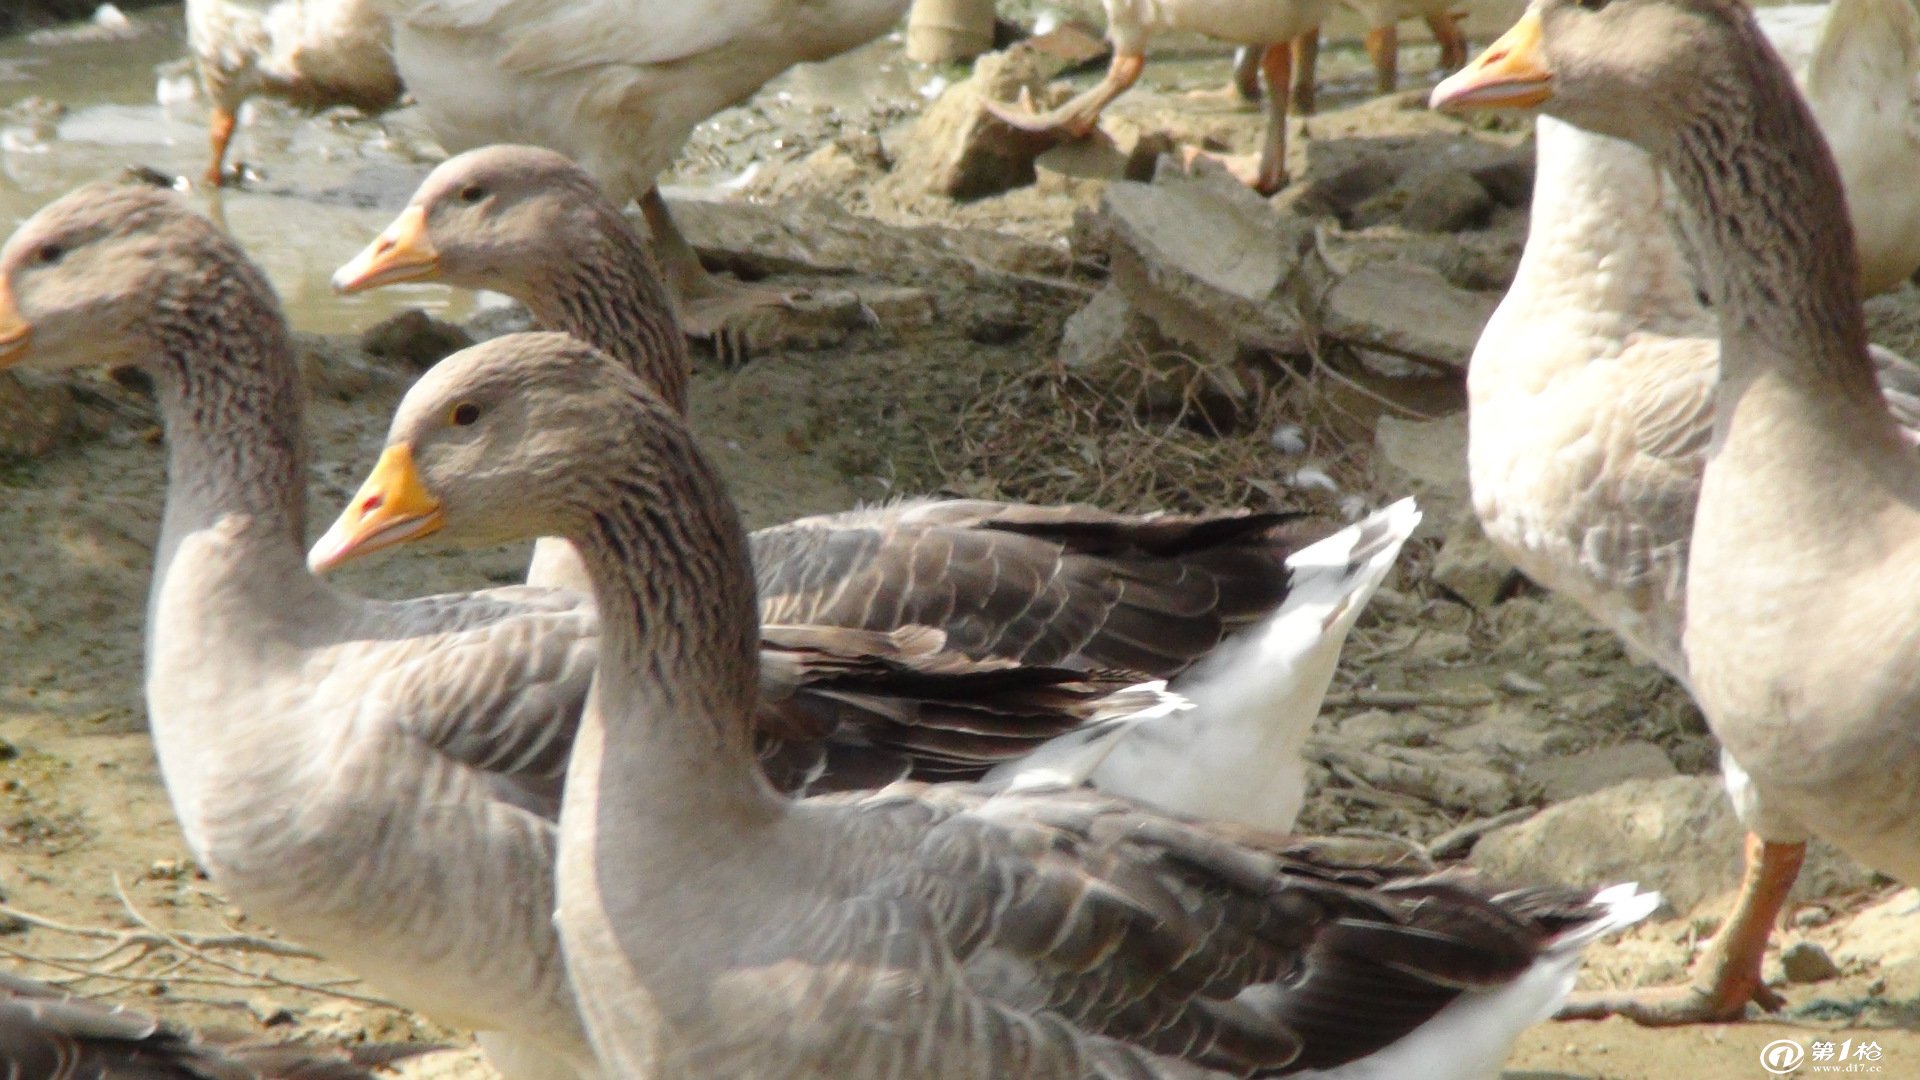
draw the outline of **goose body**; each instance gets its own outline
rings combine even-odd
[[[1655,513],[1643,519],[1686,543],[1683,610],[1664,584],[1667,633],[1680,626],[1678,667],[1726,750],[1730,782],[1754,832],[1748,885],[1711,958],[1711,982],[1683,993],[1603,1002],[1599,1007],[1655,1023],[1738,1016],[1749,998],[1770,1002],[1757,970],[1769,927],[1796,870],[1801,839],[1821,834],[1875,868],[1912,881],[1920,864],[1909,815],[1920,808],[1920,748],[1912,733],[1920,691],[1911,678],[1912,623],[1902,592],[1920,558],[1920,479],[1913,474],[1912,441],[1890,413],[1864,329],[1855,251],[1837,170],[1809,107],[1743,7],[1717,0],[1619,0],[1604,17],[1541,0],[1499,44],[1435,92],[1435,103],[1459,108],[1536,103],[1559,118],[1636,144],[1675,179],[1687,239],[1716,320],[1717,352],[1691,386],[1623,379],[1608,392],[1701,463],[1690,533],[1680,534]],[[1656,303],[1617,309],[1685,327],[1685,289],[1663,285]],[[1600,34],[1636,43],[1597,62]],[[1648,366],[1656,379],[1670,379],[1678,364]],[[1594,280],[1646,283],[1630,271]]]
[[[217,186],[222,180],[227,149],[242,103],[256,94],[276,97],[308,110],[346,104],[373,114],[396,105],[404,89],[391,55],[388,24],[373,0],[189,0],[185,8],[189,44],[212,109],[210,121],[211,160],[205,178]]]
[[[796,63],[827,59],[875,38],[899,21],[908,0],[377,0],[393,19],[395,60],[438,140],[452,153],[498,143],[524,143],[552,148],[579,162],[618,204],[641,199],[689,334],[718,335],[739,309],[786,301],[782,295],[725,284],[705,273],[660,196],[654,183],[699,123],[749,97],[768,81]]]
[[[416,384],[395,415],[386,452],[411,464],[378,491],[427,490],[447,509],[443,540],[486,543],[558,529],[582,552],[605,624],[605,655],[572,761],[561,827],[559,926],[601,1068],[610,1075],[865,1077],[1373,1075],[1381,1055],[1453,1005],[1513,987],[1544,966],[1563,969],[1578,940],[1643,915],[1654,899],[1626,887],[1598,895],[1490,891],[1468,879],[1338,863],[1285,838],[1180,819],[1086,790],[899,784],[871,794],[784,800],[760,781],[747,736],[755,600],[744,535],[717,479],[674,411],[617,362],[562,334],[503,337],[448,358]],[[1468,1063],[1452,1051],[1422,1063],[1426,1076],[1486,1075],[1486,1045],[1473,1041]],[[445,418],[465,406],[477,418],[458,431]],[[551,433],[537,448],[512,435],[524,429]]]
[[[972,657],[1081,668],[1123,668],[1171,681],[1196,708],[1088,728],[1049,747],[1002,766],[1003,777],[1035,769],[1174,810],[1283,830],[1291,827],[1305,783],[1299,748],[1316,716],[1345,637],[1420,518],[1409,501],[1306,547],[1299,528],[1269,515],[1119,515],[1088,509],[952,499],[910,500],[883,507],[810,517],[749,535],[762,619],[887,630],[906,623],[941,627],[950,646]],[[528,304],[540,323],[588,342],[618,359],[684,413],[689,363],[646,243],[581,168],[549,150],[502,146],[465,153],[435,168],[391,226],[335,274],[335,287],[352,291],[403,280],[429,279],[504,292]],[[585,568],[564,541],[544,540],[538,546],[529,582],[585,589]]]

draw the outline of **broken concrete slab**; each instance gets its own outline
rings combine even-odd
[[[1367,348],[1438,367],[1464,370],[1475,344],[1498,302],[1498,296],[1459,289],[1430,267],[1398,260],[1361,265],[1333,286],[1320,310],[1321,329],[1330,336],[1360,348]]]
[[[1305,351],[1308,337],[1299,313],[1318,265],[1309,266],[1305,257],[1313,245],[1310,225],[1275,215],[1260,196],[1224,175],[1189,176],[1163,164],[1152,184],[1125,182],[1109,186],[1093,224],[1109,259],[1110,281],[1169,338],[1203,359],[1229,364],[1247,347],[1285,353]]]

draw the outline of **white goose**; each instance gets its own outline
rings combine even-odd
[[[217,186],[225,180],[225,160],[242,104],[250,97],[262,93],[310,110],[345,104],[373,114],[394,106],[404,91],[391,55],[388,22],[376,7],[378,0],[187,0],[185,11],[189,42],[210,107],[210,159],[205,182]]]

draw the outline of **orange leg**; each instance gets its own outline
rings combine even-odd
[[[1460,24],[1465,17],[1463,11],[1426,16],[1426,22],[1440,50],[1439,71],[1449,73],[1459,69],[1466,63],[1468,56],[1468,42]]]
[[[1746,869],[1734,909],[1704,956],[1701,975],[1691,984],[1634,991],[1591,992],[1573,995],[1557,1016],[1561,1019],[1596,1019],[1616,1014],[1650,1026],[1729,1021],[1742,1019],[1749,1001],[1774,1012],[1785,1002],[1762,981],[1762,964],[1768,939],[1805,857],[1805,843],[1771,843],[1749,834],[1745,849]]]
[[[1293,61],[1292,82],[1292,110],[1301,115],[1312,115],[1316,110],[1317,59],[1321,32],[1317,27],[1301,35],[1292,42]]]
[[[1137,82],[1144,68],[1145,53],[1116,51],[1106,76],[1095,87],[1054,109],[1044,113],[1036,113],[1025,100],[1019,110],[991,100],[984,103],[987,110],[1003,122],[1019,130],[1081,138],[1093,132],[1103,109]]]
[[[222,106],[216,104],[211,111],[209,123],[209,140],[211,152],[211,159],[205,175],[205,182],[211,186],[220,186],[224,181],[224,162],[236,125],[235,113]]]
[[[1282,42],[1267,46],[1261,61],[1268,93],[1268,123],[1257,175],[1253,185],[1261,195],[1272,195],[1286,185],[1287,177],[1285,160],[1293,48],[1292,43]]]
[[[1386,25],[1370,29],[1365,36],[1365,47],[1372,61],[1376,75],[1376,92],[1384,94],[1397,90],[1397,26],[1391,22]]]

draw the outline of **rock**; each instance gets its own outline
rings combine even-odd
[[[1160,157],[1174,149],[1175,143],[1165,132],[1130,130],[1117,134],[1097,128],[1089,137],[1063,143],[1046,151],[1034,161],[1037,170],[1077,179],[1151,181]]]
[[[358,344],[346,338],[295,331],[291,336],[296,359],[310,392],[343,401],[362,396],[379,384],[395,380],[392,372],[368,363]]]
[[[1430,267],[1397,259],[1366,264],[1340,280],[1328,294],[1320,312],[1323,332],[1359,348],[1369,348],[1435,366],[1462,370],[1498,300],[1495,296],[1458,289]]]
[[[1677,772],[1665,752],[1656,745],[1641,741],[1631,741],[1614,745],[1599,747],[1566,757],[1558,757],[1534,762],[1526,767],[1525,776],[1541,784],[1543,796],[1551,802],[1560,802],[1603,789],[1628,780],[1661,779],[1676,776]]]
[[[0,4],[0,37],[25,29],[87,19],[96,13],[101,6],[99,0],[9,0],[4,4]],[[117,7],[128,11],[157,6],[170,0],[118,0]]]
[[[56,448],[76,429],[78,418],[76,404],[71,392],[57,384],[25,383],[10,373],[0,372],[0,458],[34,458],[43,456]]]
[[[1487,765],[1458,755],[1395,745],[1373,745],[1346,737],[1344,733],[1337,735],[1316,734],[1310,738],[1304,752],[1307,758],[1374,788],[1399,793],[1453,812],[1487,816],[1506,809],[1515,802],[1515,791],[1506,776]]]
[[[1843,923],[1833,947],[1833,959],[1845,967],[1872,969],[1885,984],[1879,995],[1891,1001],[1920,1001],[1920,912],[1920,891],[1909,888],[1900,890],[1861,911]]]
[[[1487,610],[1507,590],[1516,568],[1487,540],[1475,516],[1463,513],[1456,520],[1434,560],[1430,575],[1434,582],[1477,610]]]
[[[1496,205],[1486,189],[1471,176],[1463,172],[1449,169],[1431,172],[1422,178],[1407,195],[1405,207],[1396,215],[1399,222],[1405,229],[1434,233],[1451,233],[1484,228],[1491,219]]]
[[[1058,353],[1059,360],[1069,368],[1090,371],[1129,361],[1161,350],[1166,344],[1154,322],[1135,310],[1120,287],[1110,282],[1066,321]]]
[[[1533,149],[1529,145],[1518,148],[1502,159],[1484,163],[1469,170],[1469,174],[1493,200],[1506,207],[1519,208],[1529,205],[1533,186],[1535,169]]]
[[[360,347],[364,353],[377,359],[399,362],[416,370],[424,370],[450,354],[474,344],[474,338],[459,326],[432,317],[422,310],[413,308],[394,315],[372,326],[361,334]]]
[[[1717,778],[1708,776],[1681,776],[1655,780],[1633,780],[1551,806],[1527,822],[1491,832],[1473,849],[1472,862],[1487,874],[1505,880],[1599,884],[1632,880],[1663,893],[1666,908],[1684,915],[1703,908],[1718,916],[1740,879],[1744,833]],[[1793,894],[1801,899],[1857,890],[1871,884],[1875,876],[1824,842],[1814,841]]]
[[[1831,956],[1819,944],[1809,941],[1799,941],[1781,950],[1780,961],[1786,981],[1793,984],[1809,984],[1827,981],[1839,976],[1840,969]]]
[[[1245,347],[1279,353],[1305,352],[1307,339],[1298,315],[1300,301],[1318,269],[1302,259],[1312,246],[1311,225],[1274,215],[1263,199],[1228,176],[1188,176],[1177,168],[1161,167],[1153,184],[1125,182],[1109,185],[1090,229],[1100,234],[1087,241],[1109,254],[1109,280],[1138,312],[1155,323],[1162,334],[1202,359],[1230,365]]]
[[[936,310],[934,298],[927,290],[906,286],[878,285],[857,289],[857,297],[880,327],[894,329],[929,326],[935,320]]]
[[[1442,733],[1437,739],[1442,745],[1459,750],[1471,750],[1507,756],[1523,761],[1536,761],[1567,747],[1571,738],[1570,734],[1552,725],[1548,719],[1521,707],[1503,707],[1490,710],[1472,724]]]
[[[1029,93],[1070,65],[1070,57],[1054,50],[1050,35],[1018,43],[1003,52],[982,56],[975,62],[972,77],[947,88],[914,125],[896,156],[900,168],[912,176],[924,176],[927,192],[962,199],[980,198],[1029,184],[1035,180],[1034,160],[1043,152],[1062,141],[1058,136],[1021,131],[1005,124],[986,111],[984,101],[1012,102]]]

